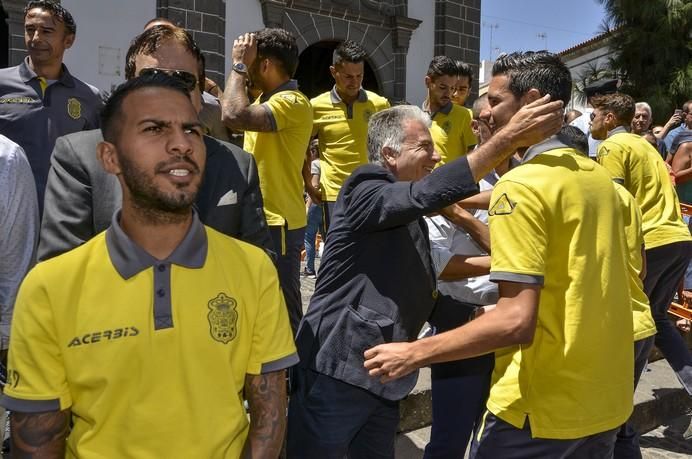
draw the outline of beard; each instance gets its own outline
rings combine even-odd
[[[193,190],[185,189],[181,185],[178,190],[171,192],[165,192],[156,187],[153,178],[137,167],[124,155],[118,154],[122,178],[129,192],[133,207],[144,217],[153,222],[173,222],[185,217],[189,214],[197,196],[200,186]],[[197,174],[200,168],[189,157],[173,158],[171,161],[158,163],[155,168],[156,173],[174,162],[178,163],[185,160]]]

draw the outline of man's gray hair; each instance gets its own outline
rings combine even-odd
[[[369,162],[385,166],[386,164],[382,155],[382,149],[388,147],[395,151],[397,157],[401,150],[401,145],[405,139],[404,123],[408,121],[419,121],[429,128],[431,125],[431,119],[423,110],[416,106],[410,105],[400,105],[378,112],[369,119],[367,145]]]
[[[637,102],[635,105],[635,110],[640,110],[642,109],[648,112],[650,119],[652,116],[652,110],[650,106],[647,102]]]

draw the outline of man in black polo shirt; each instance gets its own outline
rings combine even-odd
[[[76,26],[71,14],[58,4],[45,0],[28,2],[24,12],[25,43],[29,56],[18,66],[0,70],[0,132],[18,144],[25,150],[35,178],[40,209],[42,213],[44,191],[50,165],[49,158],[57,137],[71,133],[99,127],[98,115],[103,103],[99,90],[73,77],[63,63],[64,52],[71,47],[75,40]]]

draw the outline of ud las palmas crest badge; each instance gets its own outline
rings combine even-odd
[[[69,116],[73,119],[79,119],[81,116],[81,108],[82,110],[81,104],[79,100],[75,98],[68,98],[67,103],[67,111]]]
[[[219,295],[208,302],[208,306],[210,310],[208,314],[208,319],[210,327],[210,333],[213,339],[222,343],[226,344],[235,338],[237,330],[236,330],[238,315],[236,308],[237,304],[236,300],[223,293],[219,293]]]

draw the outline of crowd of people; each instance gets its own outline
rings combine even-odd
[[[629,424],[634,392],[655,343],[692,397],[692,355],[666,311],[681,283],[692,290],[692,239],[680,205],[692,205],[692,100],[685,103],[664,126],[653,126],[650,106],[618,91],[618,80],[599,81],[586,88],[589,110],[564,112],[573,92],[570,72],[557,55],[544,51],[503,54],[495,62],[487,93],[465,108],[473,79],[469,64],[435,55],[423,80],[428,93],[421,107],[395,104],[362,86],[367,53],[357,42],[344,41],[335,48],[330,70],[335,86],[310,100],[293,78],[299,55],[295,37],[285,29],[269,28],[236,37],[231,50],[232,66],[224,90],[205,76],[205,57],[189,32],[161,17],[149,21],[127,50],[124,83],[108,95],[70,74],[62,59],[76,39],[77,27],[69,11],[50,0],[29,1],[23,13],[27,58],[18,66],[0,70],[0,357],[8,368],[0,404],[11,412],[11,451],[19,457],[374,458],[393,458],[400,402],[414,388],[419,367],[431,366],[433,425],[424,458],[460,458],[468,448],[472,458],[577,457],[640,457],[637,431]],[[301,275],[316,278],[315,291],[304,313],[300,291]],[[315,233],[321,232],[324,248],[319,270],[315,264]],[[301,249],[308,254],[301,274]]]

